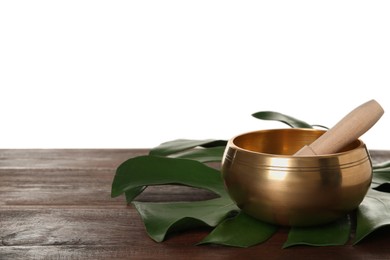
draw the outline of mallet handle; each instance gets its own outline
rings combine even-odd
[[[337,123],[334,127],[330,129],[311,144],[300,149],[294,156],[319,155],[335,153],[350,143],[358,138],[371,128],[380,118],[383,115],[384,111],[380,104],[374,100],[371,100],[363,104],[353,110]]]

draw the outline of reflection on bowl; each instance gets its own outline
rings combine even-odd
[[[222,163],[222,173],[226,188],[231,197],[243,211],[254,217],[267,222],[281,225],[296,226],[306,226],[322,224],[335,220],[358,207],[368,190],[372,177],[372,167],[369,154],[364,143],[358,139],[344,148],[338,153],[318,156],[298,157],[291,156],[303,146],[311,143],[326,131],[307,129],[276,129],[257,131],[243,134],[229,140]]]

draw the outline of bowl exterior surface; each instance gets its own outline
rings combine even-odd
[[[309,226],[327,223],[337,219],[357,208],[366,194],[371,183],[372,175],[372,166],[369,154],[363,141],[357,140],[343,149],[340,153],[325,155],[296,157],[292,155],[302,147],[312,142],[325,131],[305,129],[276,129],[258,131],[244,134],[231,139],[227,145],[222,163],[222,173],[226,188],[231,197],[244,212],[258,219],[271,223],[290,226]]]

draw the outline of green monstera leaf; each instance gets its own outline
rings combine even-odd
[[[166,142],[152,149],[149,153],[149,155],[158,156],[168,156],[174,158],[181,158],[195,160],[201,162],[220,162],[222,158],[223,154],[227,141],[210,139],[204,140],[178,139],[177,140]],[[139,187],[134,187],[125,191],[126,201],[129,203],[143,191],[147,186],[137,186]],[[128,172],[133,170],[129,169],[122,170],[125,166],[121,164],[122,169],[118,169],[117,174],[120,175],[119,172]],[[112,192],[115,192],[115,188],[121,184],[121,180],[114,182]],[[197,149],[191,149],[193,148],[199,148]],[[139,164],[142,165],[142,162]],[[120,177],[116,178],[120,179]]]
[[[275,226],[252,219],[256,224],[257,233],[252,235],[249,240],[246,232],[242,232],[243,228],[241,223],[250,223],[241,217],[252,218],[242,213],[238,217],[231,217],[232,213],[241,212],[227,194],[219,171],[200,162],[221,161],[226,142],[222,140],[189,140],[181,139],[164,143],[152,150],[148,156],[141,156],[127,160],[118,167],[112,186],[112,198],[126,192],[127,202],[132,202],[143,220],[148,234],[154,241],[161,242],[170,233],[203,226],[219,227],[201,243],[211,243],[245,247],[261,242],[269,238],[276,230]],[[186,202],[168,202],[161,203],[133,201],[148,185],[163,185],[165,184],[177,184],[206,189],[215,193],[219,198],[204,201]],[[234,241],[227,242],[226,237],[219,235],[227,230],[235,232]],[[253,230],[249,225],[248,229]]]
[[[169,233],[204,226],[214,227],[220,224],[234,212],[240,211],[227,194],[219,171],[206,165],[194,160],[176,158],[153,156],[148,156],[141,156],[127,160],[118,167],[112,186],[112,198],[126,192],[133,195],[126,197],[132,201],[139,193],[139,189],[149,185],[177,184],[206,189],[215,193],[219,198],[202,201],[188,202],[171,202],[167,203],[141,202],[133,202],[133,203],[143,220],[148,234],[154,241],[162,242]],[[228,221],[235,227],[229,229],[238,231],[238,235],[235,236],[237,246],[246,247],[252,245],[254,239],[248,240],[246,234],[241,232],[241,226],[242,218],[233,218]],[[271,225],[259,222],[256,237],[259,242],[269,238],[273,234]],[[209,239],[215,243],[219,243],[220,237],[218,230],[214,233],[209,235]]]
[[[388,161],[384,164],[374,166],[373,181],[372,189],[370,189],[368,193],[359,207],[357,213],[357,222],[356,233],[353,244],[356,244],[360,242],[364,239],[369,235],[373,233],[380,228],[385,227],[390,225],[390,191],[389,187],[390,177],[390,170],[387,169],[388,165]],[[380,185],[376,185],[380,183]]]
[[[253,246],[257,244],[261,243],[269,239],[277,230],[277,226],[273,225],[257,220],[241,211],[239,214],[231,218],[226,219],[222,222],[204,239],[198,244],[208,244],[208,243],[239,247],[246,247]]]
[[[160,156],[166,156],[178,153],[179,152],[185,151],[192,152],[191,148],[200,147],[204,148],[217,147],[225,147],[227,143],[227,141],[223,140],[218,140],[210,139],[202,140],[182,139],[179,139],[175,140],[163,143],[156,147],[152,149],[151,150],[149,154],[151,155]],[[205,154],[209,154],[209,149]]]
[[[313,126],[303,121],[287,115],[278,112],[270,111],[262,111],[252,114],[253,117],[264,120],[271,120],[283,122],[291,127],[296,128],[313,128]]]
[[[154,203],[134,202],[133,203],[143,220],[148,234],[151,238],[157,242],[163,241],[168,233],[180,231],[192,228],[205,226],[214,227],[224,220],[231,212],[238,210],[235,204],[229,198],[218,198],[204,201],[186,202]]]
[[[224,187],[220,171],[205,164],[209,162],[221,162],[223,154],[227,141],[210,139],[200,140],[179,139],[170,142],[166,142],[152,149],[148,155],[132,158],[122,163],[117,169],[112,185],[111,196],[115,197],[125,193],[127,202],[133,204],[144,222],[147,234],[155,241],[162,242],[169,234],[194,228],[203,227],[211,227],[211,232],[197,245],[212,244],[239,247],[250,247],[266,241],[277,231],[278,227],[253,218],[240,210],[229,197]],[[390,179],[390,161],[373,166],[373,178],[370,190],[357,210],[356,217],[356,231],[352,243],[357,244],[363,241],[377,230],[390,224]],[[298,245],[320,246],[345,245],[351,236],[351,219],[355,214],[349,214],[337,221],[321,226],[303,228],[292,227],[289,232],[287,240],[281,247],[286,248]],[[189,186],[208,190],[214,193],[218,197],[208,200],[185,202],[145,202],[135,201],[136,197],[148,186],[155,185],[169,185]],[[303,121],[280,113],[269,111],[261,111],[252,115],[257,118],[267,120],[276,120],[287,124],[292,127],[309,128],[313,126]]]
[[[351,223],[348,215],[339,220],[328,224],[312,227],[292,227],[288,235],[288,239],[282,247],[285,248],[297,245],[324,246],[344,245],[348,241],[351,229]]]

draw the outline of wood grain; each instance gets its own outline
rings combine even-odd
[[[266,243],[246,249],[242,249],[219,246],[194,246],[211,230],[207,229],[194,230],[170,236],[164,243],[156,243],[147,236],[142,221],[132,206],[127,206],[123,197],[114,199],[110,198],[111,183],[117,166],[128,158],[147,153],[147,150],[127,150],[123,149],[99,150],[41,150],[0,150],[0,259],[174,259],[236,259],[241,258],[260,259],[302,259],[325,258],[356,259],[390,259],[390,228],[381,230],[373,237],[356,246],[326,247],[321,248],[300,246],[287,249],[280,249],[287,237],[288,229],[283,227]],[[150,187],[138,198],[145,201],[194,200],[211,198],[213,195],[206,191],[174,186]],[[390,159],[390,151],[371,151],[374,161],[378,162]]]

